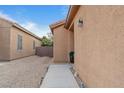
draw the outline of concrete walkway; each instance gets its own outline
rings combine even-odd
[[[0,66],[7,64],[9,62],[1,62],[0,60]]]
[[[69,64],[59,64],[55,65],[57,64],[54,64],[50,65],[50,66],[46,75],[42,83],[41,88],[78,88],[79,87],[71,71],[70,70],[71,65]]]

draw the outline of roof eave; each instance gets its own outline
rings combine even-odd
[[[18,24],[17,23],[13,23],[13,25],[11,26],[15,27],[28,34],[39,40],[40,40],[42,39],[31,32],[24,28]]]
[[[80,7],[80,5],[71,5],[68,12],[66,19],[65,26],[63,26],[67,29],[68,29],[70,25],[73,20],[73,19],[78,11]]]
[[[28,34],[34,37],[39,40],[40,40],[42,39],[31,32],[21,26],[15,22],[12,21],[4,18],[0,17],[0,19],[5,21],[9,23],[10,25],[11,23],[11,26],[15,27]]]
[[[61,20],[63,21],[60,21],[50,25],[49,26],[53,34],[53,30],[65,24],[65,20]]]

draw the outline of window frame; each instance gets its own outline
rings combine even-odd
[[[33,42],[33,51],[36,47],[36,44],[34,39]]]
[[[17,51],[19,51],[23,50],[23,36],[19,34],[17,36]]]

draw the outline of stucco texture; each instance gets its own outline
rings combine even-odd
[[[68,35],[67,34],[68,41],[67,39],[68,45],[67,43],[68,49],[68,53],[67,58],[68,56],[68,62],[70,62],[69,53],[72,51],[74,51],[74,32],[72,31],[66,31]]]
[[[10,32],[9,28],[1,28],[0,26],[0,61],[9,60],[10,54],[9,55],[10,51],[10,39],[9,41],[10,36]]]
[[[124,87],[124,6],[81,6],[74,20],[74,35],[75,39],[74,40],[75,44],[74,49],[75,47],[75,62],[74,64],[77,72],[84,83],[87,87]],[[77,23],[80,18],[84,19],[83,20],[83,27],[79,27]]]
[[[67,39],[68,41],[67,31],[64,27],[64,25],[63,25],[59,27],[58,26],[55,30],[54,28],[54,37],[53,35],[54,40],[54,44],[53,47],[54,45],[53,49],[54,61],[55,63],[59,63],[68,61],[68,55],[67,57],[68,53],[68,51],[67,47],[68,49],[67,42],[68,44]]]
[[[7,22],[3,20],[0,20],[0,61],[2,61],[9,60],[10,56],[10,38],[9,40],[10,36],[10,27],[11,27],[10,23]]]
[[[30,56],[35,54],[35,49],[33,49],[33,41],[35,41],[35,47],[37,47],[41,46],[41,44],[40,40],[38,40],[32,36],[29,35],[22,31],[20,31],[20,29],[13,27],[11,29],[10,42],[11,40],[10,47],[10,57],[11,55],[10,59],[12,59],[10,60],[19,58],[23,57]],[[17,50],[17,36],[20,35],[22,36],[22,50]]]
[[[12,23],[0,18],[0,61],[8,61],[14,59],[22,58],[23,57],[30,56],[35,54],[35,49],[33,49],[33,41],[35,41],[35,47],[37,47],[41,46],[41,43],[39,39],[37,39],[34,37],[15,27],[11,25],[13,24]],[[22,45],[23,49],[19,51],[17,49],[17,36],[20,35],[22,36],[22,43],[23,43]]]

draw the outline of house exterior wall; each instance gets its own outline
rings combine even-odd
[[[75,47],[75,63],[74,63],[76,71],[78,72],[79,76],[87,87],[124,87],[124,40],[124,6],[81,6],[74,20],[74,35],[75,39],[74,40],[75,44],[74,49]],[[81,18],[83,19],[83,27],[78,27],[77,23],[80,17]]]
[[[37,47],[41,46],[41,44],[40,40],[39,40],[28,34],[15,27],[13,27],[11,28],[10,41],[11,39],[10,44],[10,60],[19,58],[33,55],[35,54],[35,49],[33,49],[33,41],[35,41],[35,47]],[[17,36],[20,35],[22,36],[22,50],[17,50]]]
[[[10,36],[10,32],[9,28],[0,28],[0,61],[2,61],[9,60],[10,54],[10,39],[9,41]]]
[[[10,38],[9,40],[10,36],[10,29],[11,25],[7,22],[3,21],[5,20],[0,20],[0,61],[10,60],[9,59],[10,55]]]
[[[67,40],[68,44],[67,42],[68,50],[68,61],[70,61],[69,54],[71,51],[74,51],[74,32],[72,31],[67,31],[67,35],[68,41]]]
[[[53,50],[54,60],[55,64],[57,61],[57,63],[61,62],[65,62],[68,61],[68,55],[67,57],[68,53],[67,47],[68,49],[67,44],[68,43],[67,40],[68,40],[67,35],[67,30],[63,27],[65,26],[61,26],[54,29],[54,35],[53,36],[54,42],[53,47],[54,45]]]

